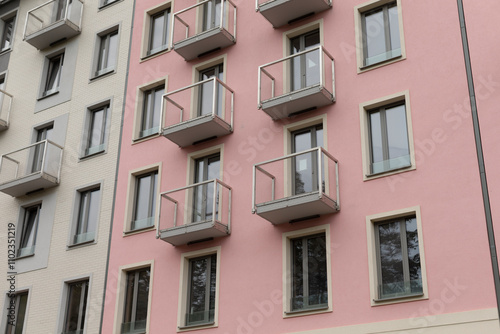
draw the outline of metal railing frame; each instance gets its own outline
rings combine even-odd
[[[291,59],[318,50],[320,51],[319,56],[320,54],[319,65],[321,72],[319,85],[320,87],[324,86],[324,80],[323,76],[325,73],[325,69],[323,55],[324,53],[331,60],[332,66],[332,93],[335,97],[335,62],[333,56],[321,45],[314,48],[297,53],[263,65],[259,66],[258,75],[258,109],[262,109],[262,72],[271,80],[271,99],[276,97],[275,88],[275,82],[276,78],[269,73],[265,68]],[[307,87],[300,89],[289,92],[290,93],[294,93],[309,88]]]
[[[336,193],[336,197],[335,201],[338,209],[340,205],[339,198],[339,191],[338,160],[329,153],[322,147],[313,148],[281,157],[269,160],[253,165],[252,199],[252,213],[256,213],[256,175],[257,169],[272,179],[271,194],[272,198],[271,201],[275,201],[275,183],[276,177],[259,166],[268,164],[282,160],[289,159],[301,155],[317,151],[318,153],[318,188],[322,183],[322,178],[324,165],[322,164],[323,160],[323,154],[327,156],[331,160],[335,163],[335,173]],[[320,198],[323,194],[323,191],[319,188]],[[287,196],[282,198],[292,197],[291,196]]]
[[[8,125],[9,127],[10,118],[10,114],[12,106],[12,101],[14,97],[13,95],[8,93],[4,90],[0,89],[0,94],[3,94],[9,97],[9,102],[6,119],[5,119],[7,127]],[[0,104],[0,110],[1,112],[2,107]],[[0,117],[2,113],[0,112]]]

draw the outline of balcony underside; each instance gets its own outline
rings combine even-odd
[[[4,131],[8,129],[8,122],[2,119],[0,119],[0,132]]]
[[[231,125],[227,123],[219,117],[209,114],[174,125],[164,128],[162,132],[163,136],[181,147],[185,147],[201,141],[230,134],[232,132]]]
[[[191,37],[178,42],[174,43],[174,50],[187,61],[197,58],[209,52],[219,50],[235,43],[235,38],[225,29],[221,29],[217,27],[203,32]]]
[[[328,214],[334,213],[338,211],[337,203],[332,199],[325,195],[320,196],[319,191],[308,193],[267,202],[256,205],[256,213],[263,218],[275,225],[285,223],[293,222]]]
[[[309,87],[300,90],[291,92],[262,102],[262,110],[268,114],[274,120],[290,117],[306,111],[313,110],[334,103],[335,100],[332,94],[323,86],[317,85]]]
[[[259,5],[259,10],[264,17],[276,28],[287,24],[291,21],[329,9],[332,6],[323,0],[272,0]]]
[[[49,26],[29,35],[25,37],[26,42],[30,44],[40,50],[44,49],[59,41],[66,40],[80,34],[80,30],[77,25],[68,20],[61,20]]]
[[[19,197],[31,192],[38,190],[50,188],[58,185],[57,178],[52,176],[45,173],[35,173],[12,181],[6,182],[0,185],[0,192],[5,193],[14,197]]]
[[[184,225],[171,228],[161,231],[159,238],[175,246],[183,245],[194,242],[228,235],[229,233],[227,226],[216,221],[210,220],[211,221],[195,222]]]

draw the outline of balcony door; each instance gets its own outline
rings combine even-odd
[[[220,26],[222,0],[210,0],[203,5],[203,30],[201,31],[206,31]]]
[[[68,13],[70,13],[72,4],[72,0],[56,0],[55,3],[56,8],[55,9],[55,18],[54,22],[63,19],[65,19],[66,9]]]
[[[318,153],[316,151],[295,156],[292,160],[292,185],[293,195],[297,195],[311,192],[318,191]],[[317,125],[309,128],[299,130],[292,133],[292,153],[297,153],[316,147],[323,147],[323,129],[322,125]]]
[[[193,222],[208,221],[214,219],[213,215],[214,193],[214,184],[212,183],[196,186],[194,189],[193,218]],[[215,154],[195,160],[195,174],[194,183],[202,182],[219,178],[220,172],[220,154]],[[216,203],[216,210],[215,214],[217,215],[217,211],[218,203]]]
[[[197,116],[202,116],[214,113],[213,112],[214,102],[214,89],[216,89],[215,95],[217,100],[215,102],[215,111],[216,115],[221,116],[222,112],[222,99],[223,93],[222,88],[219,83],[213,84],[215,82],[211,81],[201,84],[199,91],[199,102]],[[223,64],[220,64],[200,71],[199,82],[215,77],[222,81],[223,77]]]
[[[319,65],[319,56],[320,58],[319,50],[315,50],[299,56],[293,57],[291,60],[291,85],[290,90],[294,91],[320,83],[320,75],[321,73]],[[309,32],[290,39],[291,50],[290,51],[290,56],[316,47],[320,45],[320,34],[318,29],[313,31]]]
[[[45,143],[41,143],[31,148],[34,150],[33,155],[33,160],[32,164],[31,173],[40,172],[42,169],[43,159],[45,147]],[[51,125],[37,130],[36,143],[38,143],[44,140],[50,140],[53,132],[53,126]]]

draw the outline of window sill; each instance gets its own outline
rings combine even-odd
[[[67,245],[67,250],[75,249],[79,248],[96,244],[95,238],[91,240],[75,244],[73,244]]]
[[[365,174],[364,177],[364,181],[367,181],[396,174],[414,170],[416,169],[416,165],[410,165],[408,166],[402,167],[389,170],[377,173],[371,174]]]
[[[428,296],[424,293],[420,293],[418,294],[413,294],[404,296],[394,297],[390,297],[378,299],[372,299],[371,304],[372,307],[402,303],[409,302],[418,301],[428,299]]]
[[[12,51],[12,47],[8,47],[10,48],[7,48],[3,50],[0,51],[0,56],[4,55],[5,54],[10,53]]]
[[[217,327],[214,321],[211,322],[209,322],[200,324],[181,326],[179,326],[178,329],[180,331],[197,330],[197,329],[208,328]]]
[[[358,69],[358,74],[366,72],[377,68],[401,61],[407,58],[403,55],[398,55],[378,62],[373,64],[360,66]]]
[[[156,133],[150,134],[146,136],[140,137],[132,140],[132,144],[136,144],[152,139],[159,137],[160,137],[160,133],[158,132]]]
[[[154,231],[156,227],[154,226],[156,225],[151,225],[153,226],[149,226],[133,230],[124,231],[123,234],[124,237],[145,232]]]
[[[327,305],[323,306],[319,306],[317,307],[291,311],[285,311],[283,317],[285,318],[289,318],[293,317],[310,315],[329,312],[332,312],[332,309]]]
[[[400,300],[408,299],[409,298],[422,297],[425,295],[422,293],[419,293],[415,294],[410,294],[402,296],[393,297],[389,297],[377,299],[372,300],[377,303],[380,302],[384,302]]]
[[[97,81],[97,80],[111,75],[116,73],[116,69],[114,68],[110,68],[112,69],[107,70],[104,72],[97,74],[98,73],[94,73],[94,76],[90,78],[90,82],[92,82]]]
[[[106,149],[99,151],[91,154],[85,155],[81,157],[80,156],[80,161],[83,161],[88,160],[97,156],[102,155],[106,153]]]
[[[104,5],[100,5],[98,9],[98,11],[100,11],[108,8],[115,4],[116,4],[123,1],[124,0],[115,0],[117,1],[110,2]]]
[[[30,253],[32,254],[22,255],[24,256],[19,256],[15,258],[16,262],[18,260],[26,259],[24,258],[34,257],[35,255],[35,253]]]
[[[140,60],[141,63],[146,61],[157,57],[167,53],[171,51],[172,49],[172,48],[167,46],[167,47],[160,49],[159,50],[141,57]]]
[[[55,90],[51,92],[44,92],[37,100],[39,101],[44,99],[55,95],[59,93],[59,89]]]

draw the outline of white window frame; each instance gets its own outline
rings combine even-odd
[[[177,327],[177,332],[181,332],[201,329],[218,327],[219,294],[220,286],[220,278],[221,246],[217,246],[201,250],[181,254],[180,282],[179,295]],[[187,325],[185,319],[188,302],[188,298],[190,277],[189,266],[190,268],[190,260],[206,256],[212,255],[216,254],[217,258],[216,273],[216,283],[215,299],[214,318],[213,322],[195,325]]]
[[[283,318],[290,318],[300,316],[322,313],[333,311],[332,286],[331,265],[331,256],[332,248],[326,248],[327,279],[328,297],[328,304],[326,307],[306,309],[294,311],[292,311],[291,306],[292,290],[291,292],[292,278],[292,270],[291,265],[292,261],[291,240],[304,237],[311,236],[323,233],[325,236],[325,245],[328,247],[331,245],[330,229],[330,225],[326,224],[295,231],[287,232],[282,234],[282,263],[283,301]]]
[[[368,250],[368,262],[370,289],[370,300],[371,306],[377,306],[419,300],[428,299],[428,292],[426,270],[424,246],[420,206],[411,207],[372,215],[366,217],[367,242]],[[409,217],[410,216],[415,216],[417,224],[417,229],[419,245],[420,262],[422,277],[422,285],[423,293],[420,295],[411,295],[384,299],[380,299],[378,295],[379,276],[376,234],[375,230],[377,225],[383,222],[393,220],[399,218]]]
[[[403,24],[403,17],[401,0],[371,0],[355,7],[354,8],[355,32],[356,45],[357,63],[357,74],[367,71],[406,59],[405,42]],[[367,12],[386,5],[395,1],[398,9],[398,17],[401,51],[401,55],[396,57],[391,58],[366,66],[364,64],[365,60],[364,59],[365,51],[364,42],[363,15]]]
[[[411,114],[410,95],[408,90],[366,102],[359,104],[361,134],[361,143],[363,167],[363,180],[365,181],[416,169],[415,152],[413,137]],[[404,102],[406,114],[409,153],[410,157],[410,166],[389,170],[374,174],[371,171],[371,160],[370,156],[371,148],[371,139],[369,127],[369,112],[375,109],[394,104],[400,102]]]

